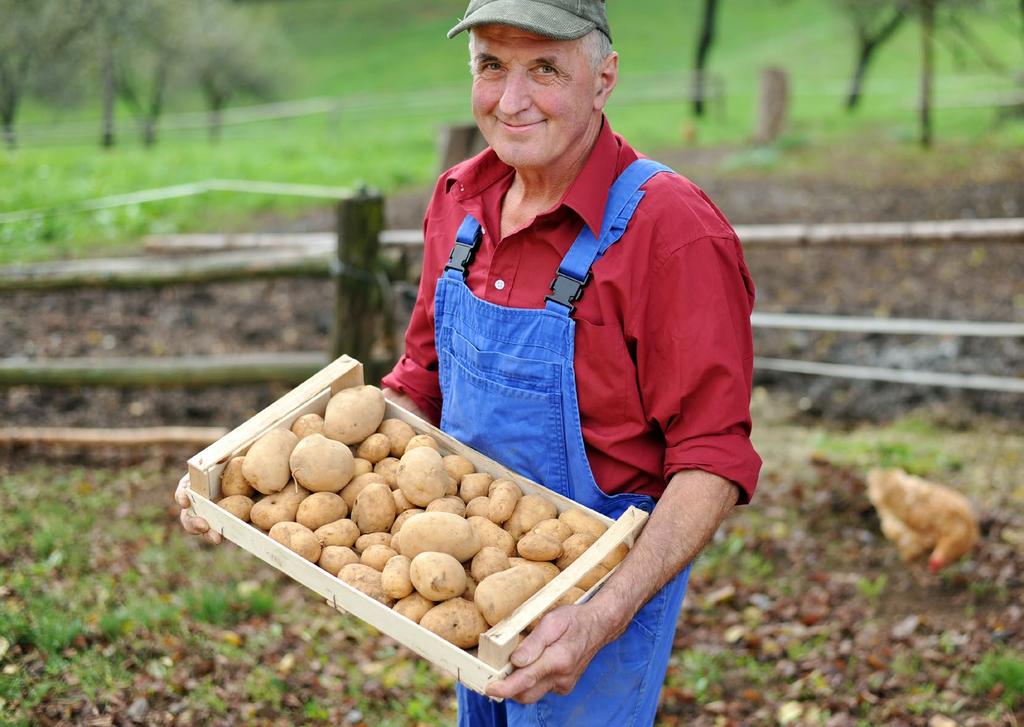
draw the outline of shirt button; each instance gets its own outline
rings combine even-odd
[[[495,281],[494,286],[497,290],[503,290],[505,286],[505,281],[501,279],[499,279]]]

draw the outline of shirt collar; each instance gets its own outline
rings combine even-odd
[[[590,154],[581,171],[566,192],[557,208],[564,205],[576,212],[597,237],[600,233],[608,192],[616,177],[619,166],[619,155],[622,150],[620,140],[613,132],[607,118],[603,117],[601,130]],[[445,188],[460,204],[481,195],[491,186],[504,180],[509,182],[514,171],[511,167],[500,160],[492,149],[488,148],[483,152],[453,167],[445,177]]]

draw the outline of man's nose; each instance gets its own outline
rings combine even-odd
[[[507,74],[499,103],[499,109],[505,116],[511,116],[519,113],[527,109],[531,103],[529,88],[529,80],[524,72],[514,71]]]

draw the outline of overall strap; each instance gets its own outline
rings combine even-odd
[[[575,308],[574,304],[581,296],[584,288],[590,281],[590,269],[609,247],[620,239],[645,193],[640,188],[653,176],[662,172],[673,172],[669,167],[649,159],[638,159],[623,171],[613,184],[609,192],[599,237],[595,237],[589,226],[585,225],[560,264],[556,276],[551,285],[552,294],[546,297],[545,308],[570,316]]]
[[[448,263],[443,270],[445,276],[464,281],[468,273],[468,267],[473,258],[482,238],[482,226],[471,214],[467,214],[457,231],[456,238]]]

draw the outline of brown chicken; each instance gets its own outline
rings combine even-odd
[[[902,559],[906,561],[914,560],[931,549],[928,567],[933,573],[966,553],[973,547],[979,536],[977,517],[970,503],[963,495],[948,487],[911,475],[899,469],[873,469],[868,474],[868,497],[881,517],[881,529],[886,538],[894,542]]]

